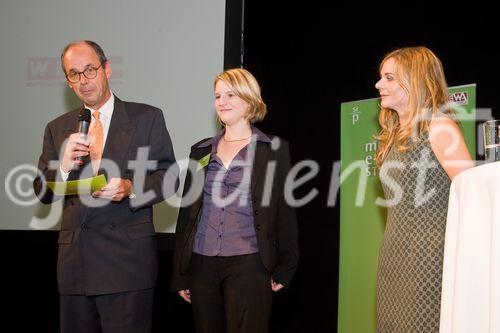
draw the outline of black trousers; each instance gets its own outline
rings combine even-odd
[[[142,290],[94,296],[76,295],[64,295],[60,296],[61,306],[60,328],[62,333],[147,333],[151,332],[152,320],[152,309],[154,293],[154,288]]]
[[[226,257],[214,257],[204,256],[193,253],[191,259],[189,272],[191,297],[196,331],[200,333],[267,333],[268,329],[272,303],[271,277],[264,267],[258,253],[245,255]]]

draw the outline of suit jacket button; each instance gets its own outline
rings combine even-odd
[[[87,229],[87,225],[84,223],[81,224],[81,229],[83,230]]]
[[[112,224],[108,227],[112,230],[114,230],[116,228],[116,224],[114,223],[110,223]]]
[[[259,213],[257,209],[255,209],[254,212],[255,215],[258,215]]]
[[[257,224],[255,227],[256,230],[259,231],[260,231],[260,224]]]

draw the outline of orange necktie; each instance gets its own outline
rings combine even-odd
[[[93,114],[94,120],[91,125],[89,130],[90,148],[90,155],[92,167],[94,175],[97,175],[99,168],[101,158],[103,149],[103,129],[102,124],[100,120],[100,111],[94,111]]]

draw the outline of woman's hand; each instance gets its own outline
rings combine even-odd
[[[182,290],[178,291],[178,293],[186,302],[191,303],[191,299],[190,290],[188,289],[184,289],[186,290]]]
[[[280,284],[281,283],[276,283],[273,279],[272,277],[271,280],[271,287],[274,292],[276,292],[282,289],[283,287],[284,289],[284,285]]]

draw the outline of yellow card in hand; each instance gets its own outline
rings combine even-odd
[[[47,186],[52,190],[55,195],[89,195],[107,185],[106,177],[102,174],[91,178],[70,181],[60,182],[46,182]]]

